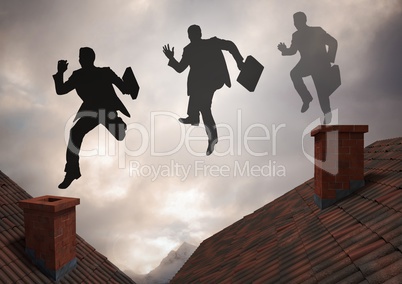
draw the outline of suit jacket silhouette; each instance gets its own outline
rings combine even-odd
[[[82,68],[74,71],[68,80],[63,83],[63,74],[57,74],[53,75],[57,94],[61,95],[69,92],[74,89],[83,102],[78,111],[74,121],[80,117],[80,113],[84,111],[99,111],[99,109],[103,109],[111,111],[120,111],[126,116],[130,117],[130,114],[119,98],[118,98],[112,84],[117,86],[122,93],[126,93],[126,89],[123,81],[108,67],[101,68],[96,66],[89,68]]]
[[[301,57],[300,62],[304,63],[310,67],[314,68],[319,67],[323,65],[330,65],[330,62],[334,62],[336,54],[337,47],[337,43],[335,39],[327,33],[320,27],[307,27],[293,33],[291,46],[285,51],[281,53],[284,55],[292,55],[299,51]],[[328,45],[328,50],[327,52],[326,45]]]
[[[231,82],[224,56],[221,50],[228,50],[232,55],[236,53],[236,47],[233,42],[214,37],[209,39],[201,39],[198,41],[190,43],[184,48],[182,58],[180,62],[173,58],[169,61],[168,65],[175,69],[179,73],[183,72],[190,65],[190,69],[187,83],[188,95],[196,93],[205,88],[216,90],[222,87],[224,84],[231,88]]]

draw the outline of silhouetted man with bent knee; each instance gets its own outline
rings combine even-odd
[[[187,86],[189,99],[187,112],[188,117],[179,119],[180,123],[195,125],[199,125],[200,118],[199,117],[201,112],[208,138],[208,147],[206,153],[208,156],[214,151],[214,147],[218,140],[216,125],[211,110],[212,100],[214,93],[224,85],[231,87],[231,83],[225,60],[222,51],[223,50],[229,51],[236,61],[239,69],[241,69],[243,64],[243,58],[233,42],[214,37],[209,39],[202,39],[201,28],[197,25],[193,25],[188,28],[188,36],[191,42],[184,48],[181,61],[179,63],[174,57],[174,48],[170,49],[169,45],[163,46],[163,52],[169,60],[168,65],[180,73],[184,71],[189,65],[190,69],[188,77]]]
[[[117,113],[118,110],[129,117],[129,113],[114,91],[113,84],[117,86],[122,93],[126,93],[126,89],[123,81],[108,67],[102,68],[94,66],[95,54],[91,48],[87,47],[82,47],[79,52],[79,61],[82,67],[81,69],[74,71],[68,80],[65,83],[62,76],[67,69],[68,65],[67,61],[61,59],[58,63],[57,73],[53,76],[57,95],[63,95],[75,89],[78,95],[83,101],[74,120],[76,122],[70,131],[70,135],[66,155],[65,177],[59,188],[67,188],[73,181],[81,176],[79,165],[79,153],[84,136],[98,125],[103,124],[115,138],[121,141],[125,138],[126,125]]]
[[[328,124],[331,120],[331,110],[329,97],[331,93],[327,85],[328,79],[328,75],[331,65],[335,60],[337,48],[337,41],[320,27],[311,27],[306,24],[307,18],[303,12],[298,12],[293,15],[294,20],[294,24],[297,30],[292,36],[292,43],[288,49],[284,43],[279,43],[278,48],[284,56],[289,55],[294,55],[299,50],[301,59],[291,71],[290,75],[294,85],[303,102],[301,113],[307,111],[310,103],[313,99],[302,78],[311,75],[316,88],[321,108],[325,116],[324,124]]]

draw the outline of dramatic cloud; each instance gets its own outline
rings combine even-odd
[[[299,60],[299,56],[282,57],[277,49],[279,41],[289,44],[294,30],[292,14],[302,10],[308,15],[308,24],[322,27],[339,41],[336,63],[341,67],[342,85],[331,97],[332,108],[338,110],[340,124],[368,124],[370,128],[365,143],[401,135],[401,49],[402,5],[399,0],[381,1],[360,0],[356,1],[256,1],[189,1],[185,0],[165,1],[40,1],[3,1],[0,13],[0,61],[0,169],[34,196],[48,194],[80,197],[81,203],[78,207],[78,233],[121,268],[143,274],[157,266],[164,256],[185,241],[197,245],[206,238],[262,206],[313,176],[313,166],[303,154],[302,142],[307,153],[312,154],[312,137],[303,135],[305,129],[317,124],[321,113],[311,79],[305,79],[315,98],[306,114],[300,114],[301,103],[289,77],[289,72]],[[84,140],[81,162],[82,177],[64,191],[56,188],[64,176],[65,140],[81,101],[74,92],[64,96],[55,95],[52,77],[59,59],[69,60],[69,68],[66,77],[79,68],[78,51],[81,46],[91,46],[96,52],[96,66],[109,66],[120,76],[128,65],[133,68],[141,87],[138,99],[133,102],[129,96],[120,96],[133,117],[124,118],[130,128],[125,141],[117,142],[101,127],[97,127]],[[215,36],[234,41],[244,57],[251,54],[266,67],[255,92],[251,94],[236,82],[238,71],[231,54],[225,54],[233,86],[218,90],[213,100],[213,112],[219,127],[220,140],[213,155],[205,158],[206,140],[204,129],[181,126],[176,118],[185,115],[187,104],[186,85],[187,71],[179,75],[168,66],[161,47],[168,43],[175,47],[175,57],[180,59],[183,47],[188,44],[187,27],[193,23],[201,25],[204,38]]]

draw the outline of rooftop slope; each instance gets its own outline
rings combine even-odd
[[[25,254],[24,225],[23,211],[16,203],[21,200],[32,198],[30,195],[0,171],[0,283],[52,283],[54,282],[42,274],[30,261]],[[78,263],[77,267],[62,279],[58,283],[134,283],[133,281],[97,251],[83,239],[77,235],[77,257]]]
[[[282,196],[207,239],[203,242],[172,280],[171,283],[330,283],[375,283],[402,283],[402,137],[377,142],[365,148],[365,177],[366,185],[345,199],[321,211],[313,201],[313,179],[309,180]]]

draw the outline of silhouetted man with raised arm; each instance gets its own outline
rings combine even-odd
[[[212,99],[215,91],[219,89],[224,85],[231,87],[231,82],[222,50],[226,50],[230,52],[236,61],[239,71],[242,67],[243,63],[243,58],[233,42],[214,37],[209,39],[202,39],[201,28],[197,25],[193,25],[188,28],[188,36],[191,42],[184,48],[182,58],[179,63],[174,57],[174,46],[171,50],[168,44],[163,47],[164,53],[169,60],[168,65],[180,73],[184,71],[189,65],[190,69],[187,84],[189,99],[187,114],[188,118],[180,118],[179,121],[185,124],[199,125],[199,115],[201,112],[208,138],[208,147],[206,153],[208,156],[214,151],[214,147],[218,140],[216,125],[211,110]]]
[[[291,70],[290,75],[294,85],[303,102],[301,113],[307,111],[310,103],[313,99],[302,78],[311,75],[316,88],[321,108],[325,116],[324,124],[329,124],[332,118],[329,97],[331,93],[327,83],[329,79],[328,76],[331,65],[335,60],[337,48],[337,41],[320,27],[311,27],[306,24],[307,18],[303,12],[298,12],[293,15],[294,20],[294,24],[297,30],[292,36],[292,43],[288,49],[284,43],[279,43],[278,48],[284,56],[289,55],[294,55],[299,50],[301,58],[297,65]]]
[[[84,136],[99,124],[103,124],[115,138],[120,141],[124,139],[125,135],[126,125],[123,121],[117,114],[118,110],[130,118],[129,113],[114,91],[113,84],[117,86],[122,93],[126,93],[126,88],[123,81],[108,67],[102,68],[94,66],[95,54],[91,48],[87,47],[82,47],[79,52],[79,61],[82,68],[75,71],[65,83],[62,76],[67,69],[68,65],[67,61],[61,60],[58,62],[57,73],[53,76],[57,95],[63,95],[75,89],[78,95],[83,101],[74,120],[77,121],[70,131],[70,136],[66,156],[65,177],[59,188],[67,188],[73,181],[81,176],[79,165],[79,153]]]

